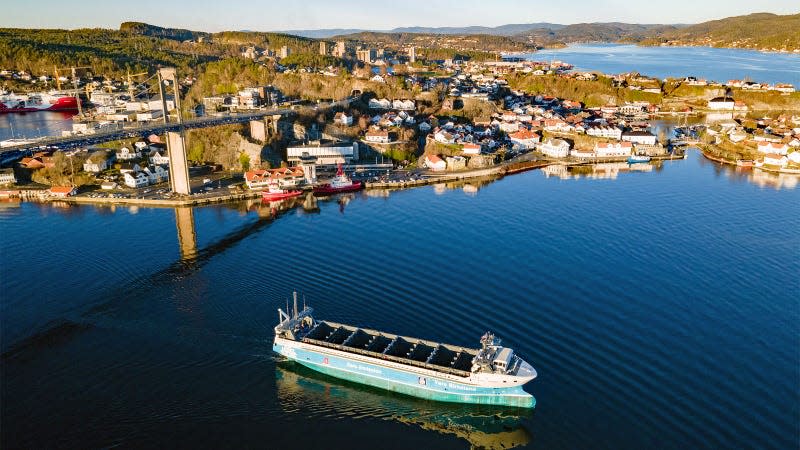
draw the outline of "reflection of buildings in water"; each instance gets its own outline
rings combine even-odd
[[[446,184],[444,183],[437,183],[433,185],[433,187],[434,193],[437,195],[441,195],[445,193],[447,189]]]
[[[181,256],[181,261],[190,260],[197,257],[197,242],[193,212],[193,208],[188,207],[175,208],[175,212],[178,240]]]
[[[584,178],[595,179],[617,179],[620,172],[654,172],[655,166],[651,164],[629,164],[626,162],[610,162],[585,165],[579,165],[569,166],[558,164],[545,166],[541,169],[546,177],[556,177],[560,179]]]
[[[479,190],[479,187],[468,183],[465,183],[462,188],[463,192],[469,196],[476,196]]]
[[[795,189],[800,181],[800,175],[794,174],[773,173],[761,170],[753,170],[749,178],[750,181],[762,188],[767,187],[778,190],[783,189]]]
[[[129,213],[132,214],[138,214],[139,210],[139,206],[135,205],[131,205],[128,209]]]
[[[313,405],[314,411],[350,417],[365,417],[377,420],[392,420],[445,434],[451,434],[467,441],[475,448],[507,449],[531,443],[532,436],[521,422],[533,414],[531,410],[485,406],[431,402],[336,379],[319,373],[292,362],[285,361],[277,363],[276,370],[277,393],[279,403],[286,413],[301,413]]]
[[[317,198],[312,194],[314,193],[310,191],[305,194],[305,198],[302,195],[298,198],[302,198],[302,206],[305,211],[310,212],[315,212],[319,211],[319,207]]]
[[[339,206],[339,212],[343,214],[344,212],[345,207],[355,198],[355,194],[351,193],[347,193],[349,194],[340,194],[338,197],[337,202]]]
[[[364,191],[365,195],[369,197],[377,197],[388,198],[390,194],[390,190],[388,189],[369,189]]]

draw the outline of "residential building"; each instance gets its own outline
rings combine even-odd
[[[126,171],[122,173],[123,177],[123,181],[125,185],[132,188],[137,188],[142,187],[148,185],[150,181],[148,176],[143,172]]]
[[[149,155],[149,163],[156,165],[162,165],[169,164],[169,157],[166,149],[157,149],[151,151]]]
[[[609,138],[619,140],[621,139],[622,131],[620,128],[611,126],[602,125],[598,126],[594,126],[590,127],[586,130],[586,134],[590,136]]]
[[[282,46],[279,53],[279,57],[282,58],[287,58],[290,54],[290,50],[288,46]]]
[[[509,135],[510,141],[517,146],[522,149],[533,149],[540,140],[540,136],[538,134],[528,130],[523,129]]]
[[[63,198],[77,194],[77,188],[70,186],[52,186],[48,191],[49,195],[55,197],[59,198]]]
[[[570,147],[569,143],[563,140],[559,139],[548,139],[539,146],[539,150],[545,155],[554,158],[564,158],[568,156],[570,151]]]
[[[324,41],[320,41],[320,45],[319,52],[320,55],[324,56],[328,54],[328,43]]]
[[[282,188],[291,187],[295,187],[301,184],[304,180],[304,173],[301,167],[298,166],[294,167],[288,167],[273,169],[258,169],[247,171],[244,175],[246,185],[251,189],[265,188],[271,185],[276,185]]]
[[[729,97],[716,97],[708,101],[708,108],[714,110],[734,110],[735,102],[733,98]]]
[[[334,119],[334,122],[341,125],[347,126],[351,126],[353,123],[353,116],[348,114],[344,112],[337,112]]]
[[[358,60],[369,64],[373,63],[377,58],[377,52],[373,47],[368,49],[362,49],[356,51],[356,56]]]
[[[15,184],[16,180],[13,168],[8,168],[4,169],[0,169],[0,185]]]
[[[462,152],[466,155],[477,155],[481,153],[482,147],[481,145],[474,143],[466,143],[462,145]]]
[[[335,56],[341,58],[345,56],[346,54],[346,45],[345,41],[337,41],[335,47],[333,51],[333,56]]]
[[[368,130],[365,135],[365,141],[373,143],[390,143],[389,132],[385,130]]]
[[[570,156],[577,159],[591,159],[596,156],[594,150],[584,149],[572,149],[570,152]]]
[[[768,153],[764,155],[764,159],[763,161],[765,165],[769,165],[773,166],[782,167],[786,166],[788,162],[788,156],[775,153]]]
[[[647,131],[635,130],[637,131],[626,131],[621,134],[622,141],[632,142],[639,144],[655,145],[656,141],[656,136]]]
[[[413,47],[409,47],[408,52],[409,62],[411,63],[415,63],[416,61],[416,52],[415,47],[411,46]]]
[[[760,141],[757,145],[758,151],[762,153],[773,153],[782,155],[786,155],[789,148],[787,144],[783,143],[777,143],[765,141]]]
[[[141,157],[141,154],[138,149],[132,150],[127,147],[123,147],[115,153],[116,159],[120,161],[125,161]]]
[[[88,159],[84,162],[83,166],[83,170],[87,172],[97,173],[102,171],[108,169],[113,162],[115,158],[106,151],[98,151],[91,154]]]
[[[430,170],[435,171],[445,171],[447,166],[445,161],[443,160],[437,155],[426,154],[424,160],[425,166],[429,168]]]
[[[595,156],[600,158],[607,157],[625,157],[630,156],[633,146],[632,142],[626,141],[610,143],[596,143],[594,149]]]

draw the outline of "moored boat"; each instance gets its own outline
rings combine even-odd
[[[627,162],[630,164],[641,163],[645,163],[650,161],[652,157],[645,155],[632,155],[628,158]]]
[[[360,181],[352,181],[343,171],[341,163],[338,168],[336,176],[332,179],[330,183],[324,184],[314,187],[313,192],[319,195],[327,195],[345,192],[350,192],[359,190],[363,187],[363,183]]]
[[[292,316],[279,309],[279,323],[275,328],[273,351],[311,369],[339,378],[417,397],[446,402],[496,405],[530,408],[535,407],[535,398],[522,388],[537,376],[536,370],[510,348],[501,346],[500,340],[487,332],[481,339],[481,349],[473,349],[326,321],[317,321],[313,316],[313,309],[305,307],[298,312],[296,294]]]
[[[736,160],[736,165],[740,167],[747,168],[753,168],[754,166],[754,161],[752,160]]]
[[[282,189],[276,184],[269,185],[267,190],[262,191],[262,199],[268,201],[276,201],[290,198],[298,196],[303,192],[299,190],[288,190]]]

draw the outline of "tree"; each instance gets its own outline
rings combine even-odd
[[[243,171],[248,171],[250,167],[250,158],[248,154],[244,152],[241,152],[239,156],[239,162],[241,166]]]

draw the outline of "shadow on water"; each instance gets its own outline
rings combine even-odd
[[[45,326],[43,331],[38,332],[14,344],[0,356],[2,360],[23,358],[27,355],[33,355],[38,353],[42,350],[58,346],[70,340],[76,336],[89,330],[91,325],[61,319],[63,320],[52,321]]]
[[[283,360],[276,363],[276,378],[278,402],[283,412],[354,418],[368,418],[394,421],[449,435],[453,435],[470,443],[473,448],[506,449],[530,444],[534,438],[523,422],[533,417],[534,411],[526,409],[445,403],[422,400],[334,378],[314,371],[293,362]]]

